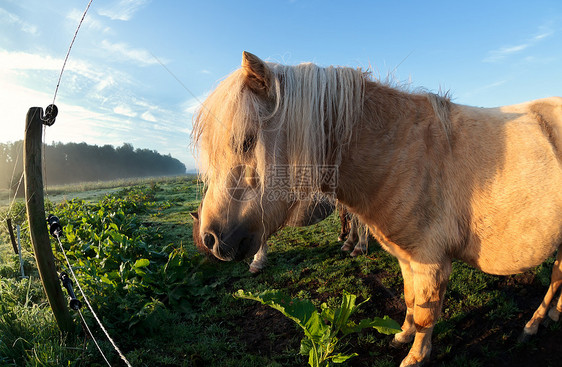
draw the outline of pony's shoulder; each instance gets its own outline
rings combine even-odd
[[[532,106],[536,108],[540,108],[540,106],[542,106],[547,109],[558,108],[562,108],[562,97],[553,96],[555,97],[551,97],[540,99],[535,100],[530,102]]]

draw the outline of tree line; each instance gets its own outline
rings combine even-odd
[[[121,146],[115,147],[111,145],[100,146],[83,143],[55,143],[44,146],[44,160],[46,179],[49,185],[67,184],[90,181],[101,181],[128,178],[155,176],[178,175],[183,174],[187,171],[185,165],[170,155],[163,155],[154,150],[134,148],[131,144],[125,143]],[[23,140],[11,143],[0,143],[0,189],[15,189],[23,171]]]

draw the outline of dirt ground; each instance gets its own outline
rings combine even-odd
[[[519,312],[515,316],[505,320],[489,317],[492,307],[484,307],[470,312],[458,321],[454,321],[455,332],[441,339],[436,331],[434,335],[433,351],[428,366],[508,366],[512,367],[545,366],[562,366],[560,358],[562,330],[559,324],[541,325],[538,334],[522,345],[517,341],[525,323],[531,316],[546,292],[546,288],[529,272],[520,275],[502,278],[498,286],[502,292],[513,294]],[[250,309],[239,326],[244,332],[242,337],[250,350],[264,355],[276,355],[290,350],[297,351],[303,334],[293,323],[278,312],[268,307],[257,304]],[[377,366],[381,359],[387,360],[385,365],[398,365],[408,352],[409,345],[395,350],[387,345],[393,337],[377,334],[377,338],[385,340],[378,345],[368,345],[352,337],[349,341],[351,349],[360,355],[348,361],[348,366]],[[372,290],[372,297],[365,310],[368,315],[369,307],[402,323],[405,308],[399,290],[386,289],[379,280],[379,275],[366,275],[363,281],[369,283]],[[307,362],[303,356],[303,365]]]

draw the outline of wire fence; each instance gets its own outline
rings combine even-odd
[[[57,239],[59,246],[67,264],[68,269],[72,276],[88,308],[94,317],[100,328],[103,332],[121,358],[126,364],[127,366],[132,367],[131,365],[109,334],[94,310],[81,286],[74,272],[71,264],[67,256],[63,246],[60,240],[60,235],[55,233],[54,236]],[[103,357],[107,364],[111,366],[106,357],[93,336],[79,309],[76,311],[78,311],[87,331],[91,337],[99,351]]]
[[[68,269],[72,276],[89,310],[105,335],[115,350],[126,365],[131,367],[130,363],[118,347],[114,340],[110,336],[100,319],[94,310],[80,284],[64,249],[59,236],[61,232],[52,235],[56,238],[66,262]],[[56,110],[56,106],[54,106],[61,82],[64,71],[70,56],[71,51],[76,39],[81,26],[89,10],[93,0],[89,0],[75,31],[64,60],[57,82],[53,96],[52,105],[47,108],[47,112],[51,108]],[[5,223],[7,219],[13,215],[12,211],[21,185],[24,180],[24,174],[23,171],[17,182],[13,197],[9,197],[9,204],[5,216],[1,222]],[[84,329],[93,341],[108,366],[112,366],[111,365],[89,327],[81,311],[77,308],[78,313],[82,322]],[[18,150],[10,183],[15,181],[17,163],[23,150]],[[48,195],[46,176],[46,161],[44,158],[42,170],[45,182],[43,195]],[[45,126],[43,126],[42,138],[43,156],[45,156]],[[17,215],[18,217],[25,210],[25,206]],[[54,117],[50,124],[47,125],[54,123]],[[27,197],[27,202],[31,199]]]

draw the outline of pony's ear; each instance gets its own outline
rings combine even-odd
[[[257,94],[265,97],[269,94],[271,79],[271,72],[266,63],[256,56],[248,52],[244,51],[243,54],[242,65],[245,75],[245,83],[251,90]]]
[[[195,220],[199,220],[199,216],[198,212],[191,212],[190,214],[193,219]]]

